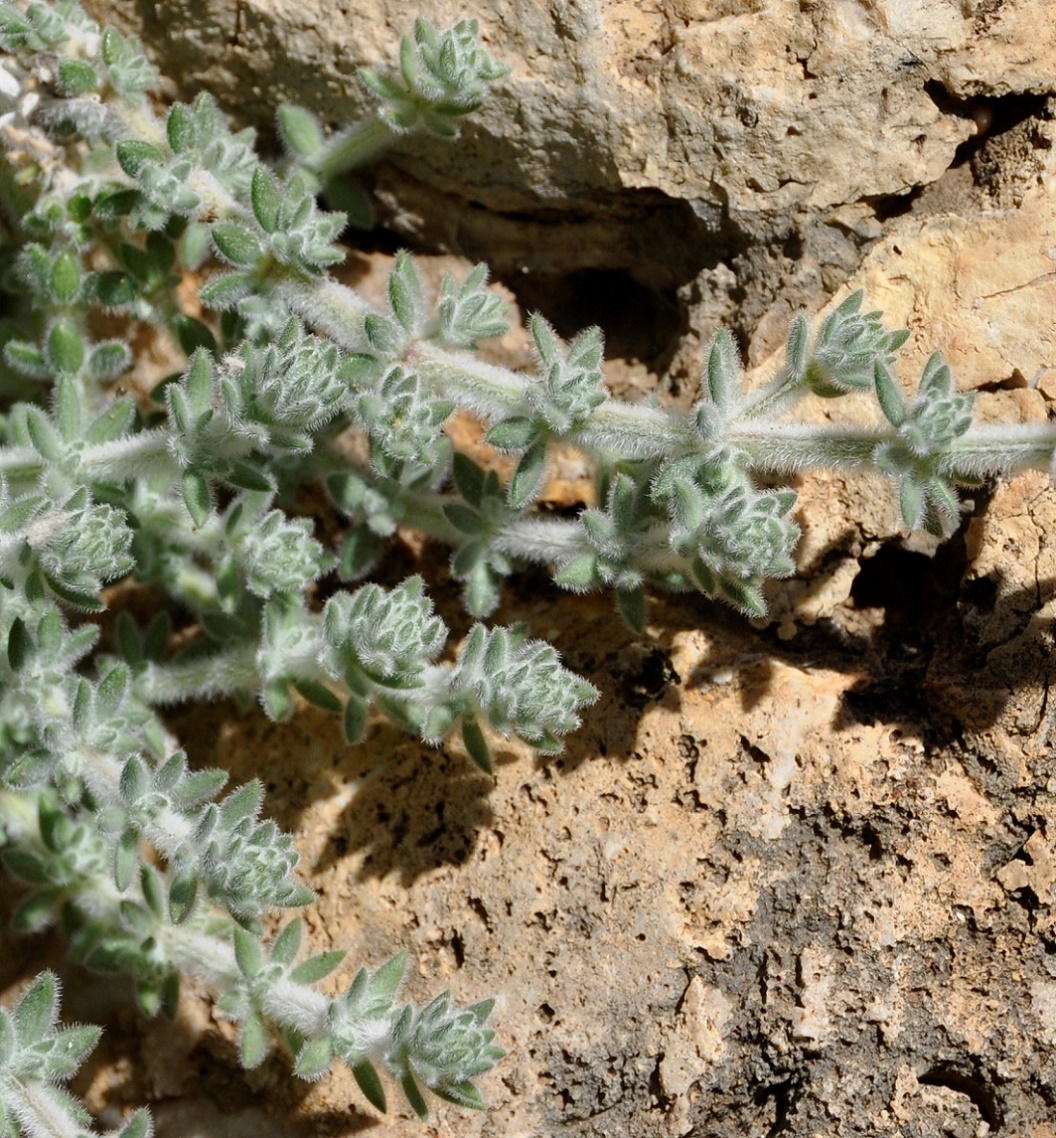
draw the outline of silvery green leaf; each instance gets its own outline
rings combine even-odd
[[[240,303],[256,291],[256,281],[251,273],[230,272],[217,277],[201,288],[199,295],[202,302],[205,306],[224,311],[237,308]]]
[[[370,314],[365,320],[364,327],[370,347],[382,356],[393,357],[399,355],[403,347],[403,336],[400,326],[392,319],[376,314]]]
[[[269,954],[272,961],[282,965],[291,965],[299,950],[303,931],[303,920],[299,917],[295,917],[286,924],[271,944]]]
[[[911,530],[918,528],[922,516],[924,505],[924,494],[921,486],[914,480],[908,477],[902,479],[899,486],[899,499],[900,509],[903,521],[907,528]]]
[[[918,400],[927,401],[949,396],[952,389],[952,374],[941,353],[935,351],[928,359],[923,370],[922,376],[918,389]]]
[[[79,261],[70,251],[64,250],[57,257],[52,267],[50,275],[50,292],[53,299],[61,304],[69,304],[75,299],[79,291],[81,275]]]
[[[503,451],[517,453],[529,447],[537,435],[538,429],[533,420],[523,415],[502,420],[490,427],[484,439],[489,445]]]
[[[283,140],[290,150],[302,158],[311,159],[322,149],[325,141],[321,126],[316,116],[304,108],[290,104],[282,104],[277,113],[278,124]]]
[[[644,631],[647,614],[647,607],[645,595],[643,589],[628,590],[618,589],[615,593],[615,597],[618,611],[633,631],[640,634]]]
[[[591,553],[582,553],[564,563],[554,576],[554,581],[562,587],[577,592],[586,592],[598,586],[598,557]]]
[[[329,1068],[333,1060],[333,1046],[331,1040],[325,1035],[306,1042],[297,1057],[294,1066],[294,1072],[300,1077],[310,1081],[321,1078]]]
[[[262,254],[262,247],[256,235],[247,227],[235,222],[218,222],[212,226],[211,234],[213,242],[220,254],[233,265],[240,267],[255,264]]]
[[[809,356],[810,325],[807,316],[801,313],[796,316],[791,323],[786,343],[786,368],[790,379],[797,384],[805,379]]]
[[[351,1071],[360,1090],[371,1105],[381,1112],[387,1111],[385,1091],[375,1068],[368,1060],[351,1066]]]
[[[184,923],[194,910],[199,884],[199,874],[193,870],[185,870],[175,874],[171,880],[168,898],[168,907],[171,921],[175,926]]]
[[[235,957],[240,971],[246,979],[252,979],[262,971],[265,962],[262,948],[256,937],[239,926],[235,926],[233,933],[233,941]]]
[[[85,358],[85,345],[81,334],[69,318],[61,318],[52,325],[46,340],[46,357],[49,364],[57,373],[75,374],[80,370]]]
[[[190,149],[195,143],[195,128],[191,108],[185,104],[176,103],[170,110],[166,124],[168,142],[174,153],[180,154]]]
[[[130,830],[120,837],[114,849],[113,874],[115,887],[122,893],[128,890],[133,880],[140,863],[139,850],[139,836],[134,830]]]
[[[415,337],[419,334],[423,313],[424,299],[419,278],[412,259],[405,251],[401,251],[396,257],[393,269],[390,273],[388,285],[389,300],[393,313],[400,325],[409,337]]]
[[[480,1092],[472,1082],[466,1081],[457,1083],[443,1084],[430,1088],[437,1096],[464,1108],[482,1111],[486,1109],[486,1104]]]
[[[267,1030],[263,1021],[260,1016],[252,1013],[242,1021],[239,1031],[239,1056],[242,1067],[247,1070],[253,1070],[262,1063],[267,1054],[268,1040]]]
[[[183,474],[181,482],[182,499],[194,524],[199,527],[205,526],[212,508],[210,487],[206,478],[198,472],[189,470]]]
[[[138,755],[132,755],[125,762],[119,778],[119,791],[124,804],[133,805],[145,794],[149,785],[149,779],[145,763]]]
[[[40,974],[19,1000],[13,1011],[13,1022],[19,1046],[25,1048],[40,1041],[54,1026],[58,1013],[59,989],[57,977],[51,971]]]
[[[541,488],[546,471],[546,458],[547,448],[545,439],[537,438],[523,454],[509,483],[507,497],[511,507],[517,509],[523,508],[534,498]]]
[[[151,1116],[144,1107],[135,1111],[125,1122],[118,1131],[114,1133],[113,1138],[150,1138],[152,1129]]]
[[[556,335],[550,324],[540,314],[532,314],[529,319],[528,329],[533,341],[541,367],[545,370],[552,368],[559,362],[559,350],[560,346]]]
[[[88,367],[93,379],[102,382],[106,382],[115,378],[129,369],[133,361],[132,352],[126,344],[120,341],[113,340],[97,344],[89,356]],[[131,407],[131,403],[127,401],[126,406]]]
[[[251,202],[255,218],[266,233],[274,233],[279,227],[282,202],[282,193],[276,177],[262,166],[258,166],[254,171],[251,189]]]
[[[82,398],[71,376],[62,374],[55,385],[54,408],[54,416],[63,439],[72,442],[79,441],[82,434]]]
[[[61,1081],[71,1078],[78,1070],[89,1053],[95,1048],[102,1033],[102,1028],[92,1025],[79,1025],[56,1032],[53,1037],[53,1043],[42,1063],[43,1068],[40,1072],[41,1081]]]
[[[34,345],[25,341],[15,340],[9,340],[3,347],[4,360],[14,369],[29,378],[41,380],[51,378],[53,371],[40,350]]]
[[[336,969],[344,960],[346,953],[342,950],[332,950],[313,955],[291,970],[288,977],[292,982],[309,985],[313,985]]]
[[[874,386],[878,402],[884,415],[893,426],[898,427],[904,422],[906,415],[905,403],[892,374],[886,365],[882,361],[877,361],[874,373]]]
[[[493,767],[489,748],[483,733],[475,716],[465,716],[462,721],[462,738],[468,754],[471,760],[480,770],[489,775],[493,773]]]
[[[731,333],[723,329],[712,340],[708,355],[707,375],[708,379],[708,391],[712,400],[722,411],[732,407],[741,388],[741,361]]]
[[[939,536],[945,536],[951,524],[960,516],[961,506],[955,492],[946,480],[940,477],[935,477],[928,482],[927,491],[929,502],[938,515],[937,524],[935,531]]]
[[[166,892],[160,872],[152,865],[145,864],[141,867],[140,876],[140,887],[151,917],[156,921],[163,922],[166,918]],[[146,925],[146,932],[152,931],[152,926]]]
[[[117,143],[115,151],[118,162],[123,170],[130,178],[138,179],[149,165],[162,163],[165,157],[158,148],[147,142],[133,139],[129,139]]]

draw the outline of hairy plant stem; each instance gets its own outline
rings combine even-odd
[[[389,148],[397,137],[389,125],[377,116],[373,116],[329,140],[318,158],[307,162],[307,166],[316,173],[324,184],[337,175],[364,165],[372,161]]]

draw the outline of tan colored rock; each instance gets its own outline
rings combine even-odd
[[[438,172],[470,179],[467,192],[487,191],[491,208],[507,208],[529,188],[537,202],[559,202],[597,189],[654,188],[676,199],[727,204],[735,211],[785,211],[796,205],[826,206],[933,182],[949,164],[954,148],[978,129],[974,118],[944,113],[924,88],[928,79],[959,96],[1045,89],[1056,41],[1042,3],[1004,3],[999,19],[971,13],[943,0],[908,5],[840,0],[804,5],[788,0],[764,4],[591,2],[520,6],[516,17],[493,1],[474,7],[491,50],[513,68],[507,83],[467,130],[472,156],[482,158],[491,139],[490,162],[470,163],[433,146],[426,151]],[[326,0],[164,0],[139,25],[169,74],[238,99],[240,113],[267,122],[278,99],[295,99],[342,123],[363,112],[368,100],[354,79],[356,66],[392,59],[394,44],[420,11],[440,24],[465,14],[446,2],[422,6],[401,2],[353,12]],[[92,8],[135,26],[128,6],[97,1]]]
[[[987,100],[1010,93],[1047,91],[1056,62],[1056,36],[1046,0],[1010,0],[1000,6],[927,0],[912,3],[829,0],[729,3],[706,0],[661,0],[647,5],[621,0],[509,5],[483,0],[468,13],[479,18],[490,50],[511,66],[511,74],[468,125],[458,148],[419,138],[402,142],[387,184],[407,230],[423,230],[474,257],[485,247],[494,263],[554,271],[586,266],[634,268],[640,279],[689,279],[728,244],[727,223],[757,235],[780,228],[791,213],[813,214],[906,192],[936,181],[952,162],[956,148],[993,119]],[[350,7],[327,0],[169,0],[143,7],[112,0],[88,0],[92,11],[142,33],[164,69],[188,91],[207,86],[244,119],[269,124],[278,100],[303,103],[338,125],[365,113],[369,100],[355,77],[358,66],[393,60],[396,42],[420,12],[440,24],[468,14],[448,0]]]

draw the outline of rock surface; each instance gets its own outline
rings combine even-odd
[[[243,120],[269,125],[280,99],[307,104],[337,125],[355,119],[369,105],[356,68],[392,60],[395,44],[419,13],[443,24],[469,14],[480,19],[489,50],[511,66],[511,74],[469,123],[457,148],[433,140],[407,139],[378,175],[379,195],[391,223],[408,238],[486,260],[502,274],[535,274],[543,296],[555,278],[589,270],[627,273],[637,284],[669,294],[719,270],[719,288],[734,297],[715,318],[738,316],[741,330],[753,329],[778,294],[797,307],[841,282],[888,219],[983,138],[1035,113],[1052,87],[1056,29],[1047,0],[620,0],[561,0],[545,5],[482,0],[470,12],[451,2],[367,4],[328,0],[89,0],[92,10],[144,35],[162,67],[188,91],[207,87]],[[723,284],[723,269],[733,268],[738,280]],[[804,252],[818,263],[804,274]]]
[[[309,709],[281,728],[221,705],[175,719],[196,762],[267,780],[271,815],[295,833],[320,904],[308,916],[314,947],[349,947],[351,961],[375,965],[403,945],[415,963],[408,990],[420,998],[450,985],[459,1001],[500,993],[499,1023],[509,1056],[482,1087],[492,1107],[479,1117],[440,1107],[432,1131],[398,1110],[376,1129],[394,1138],[455,1133],[472,1138],[739,1138],[762,1135],[1056,1136],[1056,773],[1051,692],[1056,601],[1056,496],[1046,478],[1029,474],[978,494],[958,535],[940,548],[903,541],[888,488],[824,474],[803,479],[800,573],[772,590],[773,625],[761,631],[701,600],[656,598],[645,638],[623,630],[605,599],[568,598],[531,575],[512,590],[497,620],[526,620],[606,693],[560,759],[543,761],[509,747],[487,780],[453,746],[434,752],[379,724],[360,748],[344,747],[337,725]],[[912,332],[903,379],[911,386],[930,350],[941,346],[988,419],[1044,420],[1056,395],[1056,172],[1050,99],[1056,86],[1056,28],[1045,0],[834,0],[506,5],[490,0],[475,10],[512,75],[457,149],[411,140],[377,174],[377,190],[397,231],[425,246],[492,260],[524,303],[543,304],[559,326],[599,319],[610,336],[610,381],[625,395],[653,386],[672,399],[690,399],[705,343],[722,320],[736,327],[753,363],[766,372],[797,307],[818,309],[856,287]],[[244,117],[264,123],[285,94],[340,122],[364,107],[354,68],[384,58],[414,11],[400,0],[373,11],[328,0],[146,0],[111,5],[190,89],[207,85]],[[151,1099],[161,1136],[371,1133],[375,1125],[349,1077],[296,1085],[280,1055],[249,1075],[238,1072],[230,1028],[188,994],[175,1031],[120,1015],[83,1087],[97,1110]],[[421,564],[447,622],[465,629],[440,553],[426,549]],[[93,1019],[107,1011],[77,996],[87,985],[67,984],[71,1014]],[[40,963],[22,943],[4,958],[10,978]],[[363,262],[368,289],[385,265]],[[815,415],[863,413],[820,404]]]

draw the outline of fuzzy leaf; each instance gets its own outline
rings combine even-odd
[[[244,977],[251,980],[263,970],[265,961],[263,950],[258,939],[241,927],[236,926],[233,931],[233,941],[236,960],[240,971]]]
[[[270,957],[273,962],[284,965],[289,965],[296,958],[301,942],[303,930],[303,920],[299,917],[295,917],[287,923],[272,943],[270,947]]]
[[[282,200],[282,195],[276,177],[262,166],[258,166],[254,172],[251,188],[251,202],[255,218],[265,232],[271,234],[278,230]]]
[[[206,525],[211,509],[211,498],[209,485],[207,479],[198,472],[190,470],[184,473],[181,486],[184,503],[195,525],[200,528]]]
[[[375,1068],[368,1060],[351,1066],[352,1073],[360,1090],[371,1105],[381,1112],[386,1112],[387,1108],[386,1099],[383,1086]]]
[[[531,418],[519,416],[504,420],[494,425],[488,431],[484,439],[488,445],[507,452],[519,452],[530,446],[537,434],[537,426]]]
[[[194,142],[195,130],[192,108],[185,104],[175,104],[170,110],[166,124],[166,131],[169,144],[175,154],[180,154],[191,148]]]
[[[890,371],[882,361],[877,361],[874,373],[874,387],[878,402],[884,415],[893,426],[898,427],[906,420],[906,408],[904,400]]]
[[[52,972],[43,972],[22,997],[14,1010],[13,1018],[19,1044],[23,1049],[43,1039],[55,1022],[58,1012],[58,980]]]
[[[73,323],[67,319],[60,319],[53,326],[46,341],[47,359],[56,372],[74,374],[80,370],[85,358],[85,346],[83,338]]]
[[[341,964],[347,954],[342,950],[330,950],[313,955],[291,970],[289,977],[292,982],[308,985],[313,985],[328,975]]]
[[[731,408],[739,392],[741,367],[736,346],[729,331],[722,329],[715,337],[709,350],[706,373],[709,392],[712,401],[723,411]]]
[[[131,178],[138,179],[148,165],[162,163],[164,155],[154,146],[147,142],[133,139],[118,142],[115,149],[117,160],[123,171]]]
[[[493,773],[493,767],[489,748],[483,733],[476,718],[472,716],[466,716],[462,722],[462,737],[468,754],[471,760],[480,770],[489,775]]]
[[[397,255],[394,267],[389,276],[388,288],[390,304],[394,315],[405,332],[410,336],[416,336],[421,318],[424,300],[419,279],[413,261],[404,250]]]
[[[144,899],[154,920],[163,923],[166,919],[166,901],[163,881],[160,872],[152,865],[143,865],[140,874],[140,884]]]
[[[647,607],[644,591],[640,589],[633,590],[617,590],[615,596],[617,607],[620,614],[634,632],[640,635],[644,632],[647,615]]]
[[[202,303],[208,307],[224,311],[235,309],[241,301],[252,295],[256,287],[256,283],[252,274],[243,272],[231,272],[216,278],[201,288],[199,295]]]
[[[354,695],[350,695],[347,699],[344,707],[342,720],[344,737],[349,744],[355,744],[361,741],[364,735],[367,723],[368,711],[366,704]]]
[[[62,304],[66,304],[72,301],[77,295],[80,284],[80,269],[78,261],[71,252],[67,250],[60,253],[56,259],[50,274],[50,289],[53,299]]]
[[[268,1034],[264,1023],[258,1015],[252,1013],[242,1022],[239,1034],[239,1049],[240,1061],[244,1069],[251,1070],[259,1066],[266,1056],[268,1045]]]
[[[324,147],[324,136],[320,125],[314,114],[304,108],[289,104],[280,107],[277,115],[279,128],[285,143],[292,151],[302,158],[311,159]]]
[[[233,265],[243,267],[255,264],[263,252],[258,238],[249,228],[235,222],[219,222],[213,225],[211,232],[213,242],[220,254]]]
[[[198,889],[198,873],[191,871],[186,871],[177,874],[172,880],[169,891],[169,911],[172,922],[177,925],[182,923],[190,916],[193,911]]]
[[[508,486],[507,498],[511,507],[520,508],[528,504],[539,491],[546,472],[546,454],[547,448],[545,438],[537,438],[522,456]]]
[[[52,924],[56,907],[61,901],[64,891],[62,887],[57,886],[35,891],[23,900],[14,913],[11,919],[12,928],[21,933],[37,933]]]
[[[323,1036],[307,1042],[298,1055],[294,1067],[295,1074],[308,1080],[314,1080],[320,1078],[329,1068],[333,1059],[333,1046],[329,1037]]]
[[[439,1097],[464,1108],[481,1111],[487,1108],[482,1096],[473,1083],[468,1080],[460,1083],[442,1083],[430,1088]]]

